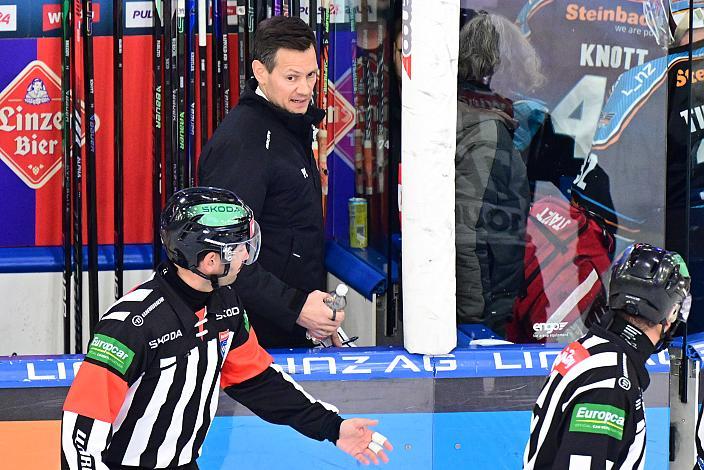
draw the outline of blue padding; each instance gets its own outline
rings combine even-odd
[[[386,291],[386,276],[383,270],[383,264],[379,264],[379,258],[373,250],[368,249],[362,250],[345,248],[333,240],[328,240],[326,244],[325,266],[328,271],[346,283],[356,291],[371,301],[373,293],[382,294]]]
[[[0,273],[62,272],[63,268],[63,251],[61,247],[23,247],[21,248],[0,248]],[[137,270],[152,269],[152,248],[150,244],[135,244],[133,245],[125,245],[124,256],[124,267],[128,270]],[[98,250],[98,258],[99,270],[114,270],[114,245],[99,245]],[[87,246],[83,250],[84,269],[86,269],[88,262]]]
[[[320,350],[293,349],[271,351],[274,362],[297,381],[361,381],[381,379],[409,379],[544,376],[548,374],[553,363],[563,346],[558,344],[544,345],[525,345],[511,344],[490,347],[476,346],[455,349],[450,355],[428,356],[412,354],[401,348],[393,347],[351,348],[332,348]],[[80,355],[55,356],[0,357],[0,388],[65,387],[71,384],[76,369],[82,360]],[[647,364],[650,373],[665,373],[669,371],[669,356],[666,350],[651,357]],[[698,341],[694,348],[704,348]]]

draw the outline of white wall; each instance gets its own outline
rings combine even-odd
[[[62,273],[9,273],[0,275],[0,355],[8,355],[15,353],[20,355],[63,354],[63,300]],[[100,314],[114,302],[113,271],[99,272],[100,299]],[[89,338],[88,293],[88,275],[84,272],[83,283],[83,338],[84,350]],[[151,271],[125,271],[124,284],[127,292],[151,275]],[[74,352],[73,329],[73,309],[71,315],[71,329],[72,333],[71,352]]]

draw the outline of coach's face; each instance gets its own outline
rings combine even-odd
[[[312,45],[307,51],[300,51],[289,49],[279,49],[276,53],[273,70],[269,72],[263,63],[257,60],[253,60],[253,72],[262,90],[270,102],[292,113],[301,114],[305,113],[311,100],[317,79],[318,68],[315,50]]]

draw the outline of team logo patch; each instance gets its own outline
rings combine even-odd
[[[219,332],[219,342],[221,353],[223,357],[226,355],[227,351],[227,346],[230,330],[229,332],[229,329],[224,331]]]
[[[246,311],[243,314],[243,319],[245,328],[248,333],[250,330],[250,325]]]
[[[563,349],[559,354],[553,366],[553,370],[559,372],[562,376],[566,375],[569,370],[577,364],[591,355],[579,342],[573,342]]]
[[[100,334],[96,334],[90,345],[86,357],[90,358],[108,365],[117,370],[124,375],[134,358],[134,352],[128,347],[118,340],[109,336]]]
[[[625,417],[625,410],[613,406],[589,403],[582,403],[575,406],[572,413],[569,430],[571,432],[580,432],[606,435],[614,438],[618,440],[622,440]]]

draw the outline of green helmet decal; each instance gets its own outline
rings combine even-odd
[[[675,263],[679,266],[679,271],[682,276],[687,277],[691,277],[688,270],[687,266],[683,258],[678,254],[674,254],[673,259]]]
[[[187,214],[189,218],[201,216],[198,220],[199,224],[210,227],[221,227],[235,225],[248,216],[246,210],[242,207],[236,204],[220,203],[205,203],[192,206],[187,209]]]
[[[252,212],[247,206],[235,193],[223,189],[207,187],[193,187],[179,191],[171,196],[161,215],[160,226],[161,237],[169,259],[177,265],[197,273],[199,258],[204,252],[220,252],[222,259],[227,262],[232,260],[238,244],[246,244],[248,257],[245,263],[253,263],[257,257],[260,240],[259,229]]]

